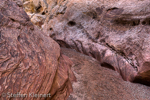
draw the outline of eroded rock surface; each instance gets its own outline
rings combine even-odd
[[[39,26],[44,31],[45,35],[49,36],[55,40],[63,47],[75,49],[77,51],[92,57],[99,61],[101,66],[109,68],[118,72],[124,80],[150,85],[150,46],[149,48],[150,42],[149,30],[150,24],[150,1],[148,0],[84,0],[24,0],[24,6],[26,11],[30,17],[33,23]],[[89,69],[79,61],[86,62],[79,58],[72,58],[76,55],[80,56],[77,54],[74,55],[69,52],[64,53],[72,59],[74,63],[80,62],[77,66],[73,68],[74,71],[78,80],[75,84],[77,85],[73,85],[74,89],[74,93],[70,96],[69,100],[97,100],[100,98],[103,100],[110,99],[114,99],[135,100],[133,99],[142,100],[149,100],[149,95],[145,93],[149,93],[149,88],[141,85],[136,85],[128,82],[124,82],[117,73],[101,67],[95,61],[91,64],[88,62]],[[101,70],[105,70],[103,75],[103,72],[98,72],[99,68],[96,67],[99,66]],[[36,16],[45,16],[41,19]],[[107,84],[109,81],[114,85]],[[101,84],[104,86],[97,86],[97,84]],[[25,5],[29,2],[29,6]],[[79,73],[83,73],[84,77]],[[95,73],[99,73],[96,77]],[[104,93],[102,95],[97,93]],[[112,81],[114,77],[115,81]],[[102,79],[102,81],[97,81]],[[109,90],[107,90],[109,86]]]
[[[46,35],[51,37],[59,43],[62,47],[73,48],[80,52],[93,57],[100,61],[101,65],[105,67],[108,67],[115,70],[120,73],[120,74],[124,80],[133,81],[137,82],[142,80],[144,84],[150,85],[150,76],[149,72],[150,64],[150,51],[149,53],[150,48],[149,35],[150,31],[149,29],[150,25],[149,21],[150,21],[150,0],[131,0],[133,1],[126,0],[95,0],[50,0],[49,2],[47,1],[48,6],[46,18],[44,23],[41,27]]]
[[[60,47],[55,41],[48,37],[44,35],[42,31],[41,31],[31,23],[30,19],[26,13],[23,9],[19,0],[0,0],[0,100],[23,100],[21,99],[30,100],[46,100],[44,99],[51,100],[66,100],[72,89],[71,82],[76,79],[75,78],[70,68],[72,66],[72,62],[69,59],[69,58],[64,55],[60,53]],[[35,98],[34,98],[30,96],[29,98],[29,93],[40,94],[51,94],[51,96]],[[16,96],[11,96],[6,93],[13,94],[18,94],[16,93],[26,94],[28,95],[23,98]]]
[[[98,61],[97,60],[92,58],[93,57],[86,56],[80,53],[78,53],[74,50],[62,48],[61,51],[64,55],[68,56],[73,62],[74,64],[72,68],[71,68],[73,71],[77,79],[77,81],[73,83],[73,91],[67,100],[149,100],[150,98],[150,93],[149,95],[150,89],[150,87],[139,84],[135,84],[130,82],[124,81],[121,77],[117,72],[110,69],[106,68],[100,66]]]

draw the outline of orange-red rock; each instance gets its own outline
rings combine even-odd
[[[20,100],[24,99],[29,100],[46,100],[44,99],[53,100],[66,100],[67,97],[72,90],[72,88],[71,84],[74,79],[75,81],[75,78],[70,68],[72,64],[70,60],[65,56],[60,53],[60,47],[55,41],[48,37],[44,35],[42,31],[41,31],[35,26],[31,23],[30,19],[22,7],[12,0],[0,0],[0,100]],[[33,94],[31,93],[38,94],[51,94],[51,96],[44,97],[34,98],[29,94]],[[19,94],[27,94],[26,98],[22,98],[17,96],[10,96],[11,92],[13,94],[21,93]]]

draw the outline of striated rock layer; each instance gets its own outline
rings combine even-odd
[[[73,71],[77,79],[77,81],[73,83],[73,91],[67,100],[150,100],[150,87],[139,84],[137,84],[129,82],[123,80],[117,72],[110,69],[106,68],[100,66],[98,61],[97,60],[92,58],[93,57],[86,56],[80,53],[78,53],[74,50],[63,48],[61,48],[61,52],[72,60],[74,64],[72,68],[71,68]]]
[[[75,78],[70,68],[72,65],[71,59],[70,61],[69,58],[64,55],[60,53],[60,48],[58,44],[53,40],[47,36],[43,35],[42,31],[41,31],[31,23],[30,19],[23,9],[21,4],[20,1],[14,0],[0,0],[0,100],[23,100],[21,99],[30,100],[47,100],[66,100],[72,90],[72,86],[71,85]],[[35,98],[37,97],[32,97],[28,94],[52,94],[49,96]],[[11,92],[13,94],[21,93],[22,94],[27,94],[24,99],[19,96],[10,96]]]
[[[46,35],[51,37],[59,43],[63,47],[71,48],[75,49],[80,52],[95,58],[100,62],[102,66],[110,68],[115,70],[120,73],[120,74],[124,80],[143,83],[143,84],[150,85],[150,51],[149,53],[150,47],[150,41],[149,43],[150,37],[149,35],[150,31],[149,29],[150,25],[150,1],[148,0],[89,0],[42,0],[38,0],[35,4],[34,0],[29,1],[36,6],[36,4],[41,5],[38,13],[36,7],[31,6],[36,10],[34,13],[43,15],[42,14],[46,15],[46,19],[43,19],[45,24],[40,24],[41,27],[46,34]],[[46,6],[42,5],[44,1]],[[31,11],[26,11],[31,14]],[[31,9],[31,7],[26,7]],[[42,12],[45,11],[45,13]]]

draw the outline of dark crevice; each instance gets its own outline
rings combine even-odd
[[[127,55],[123,52],[124,51],[119,50],[117,50],[117,53],[124,57]]]
[[[107,9],[107,11],[115,10],[116,9],[120,9],[116,7],[114,7],[112,8]]]
[[[107,42],[106,45],[108,47],[113,51],[114,51],[121,56],[125,58],[125,56],[126,56],[124,52],[120,50],[116,50],[114,46],[110,46]]]
[[[42,11],[42,15],[45,15],[47,13],[43,12]]]
[[[111,46],[107,43],[106,42],[106,46],[110,48],[112,49],[110,50],[116,51],[115,48],[116,47]]]
[[[150,18],[146,18],[146,19],[142,21],[142,25],[150,25]]]
[[[143,84],[149,86],[150,86],[150,70],[145,71],[141,69],[142,70],[138,73],[133,82]],[[150,66],[150,62],[146,62],[142,65],[144,69],[148,69]]]
[[[118,18],[114,20],[114,22],[116,25],[129,26],[136,26],[140,24],[140,19],[134,19],[122,18]]]
[[[65,42],[61,40],[56,40],[56,42],[61,46],[59,47],[63,47],[70,48],[70,46]]]
[[[98,32],[96,38],[97,39],[99,39],[100,35],[100,32]]]
[[[115,70],[113,66],[105,62],[101,63],[101,66],[104,67],[114,70]]]
[[[41,8],[43,7],[40,5],[39,6],[35,8],[37,13],[39,13]]]
[[[63,14],[66,12],[57,12],[56,15]]]
[[[15,21],[15,19],[11,18],[10,18],[14,23]]]
[[[52,28],[48,29],[52,31],[54,29]]]
[[[144,21],[143,20],[142,25],[145,25],[147,23]]]
[[[88,52],[91,54],[91,57],[95,58],[95,56],[92,52]]]
[[[77,23],[73,21],[69,21],[67,24],[69,25],[67,26],[75,26],[76,24]]]
[[[131,25],[134,26],[139,25],[140,24],[140,20],[134,20]]]
[[[150,80],[146,79],[144,79],[141,77],[135,77],[134,81],[132,82],[134,83],[138,83],[148,86],[150,86]]]
[[[71,40],[74,44],[75,45],[75,49],[77,52],[81,52],[80,51],[77,44],[76,43],[76,42],[71,39]]]
[[[20,34],[17,38],[18,41],[22,40],[21,39]]]

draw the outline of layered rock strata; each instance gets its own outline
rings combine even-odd
[[[42,31],[41,31],[35,26],[31,23],[30,19],[19,3],[19,1],[9,0],[0,0],[0,100],[21,100],[25,99],[28,100],[46,100],[44,99],[51,100],[66,100],[72,90],[72,83],[75,79],[74,75],[71,70],[72,63],[70,59],[64,55],[60,53],[60,47],[55,41],[48,37],[44,35]],[[47,96],[36,96],[32,94],[51,94]],[[27,94],[22,97],[20,95],[16,95],[20,93],[21,94]]]

